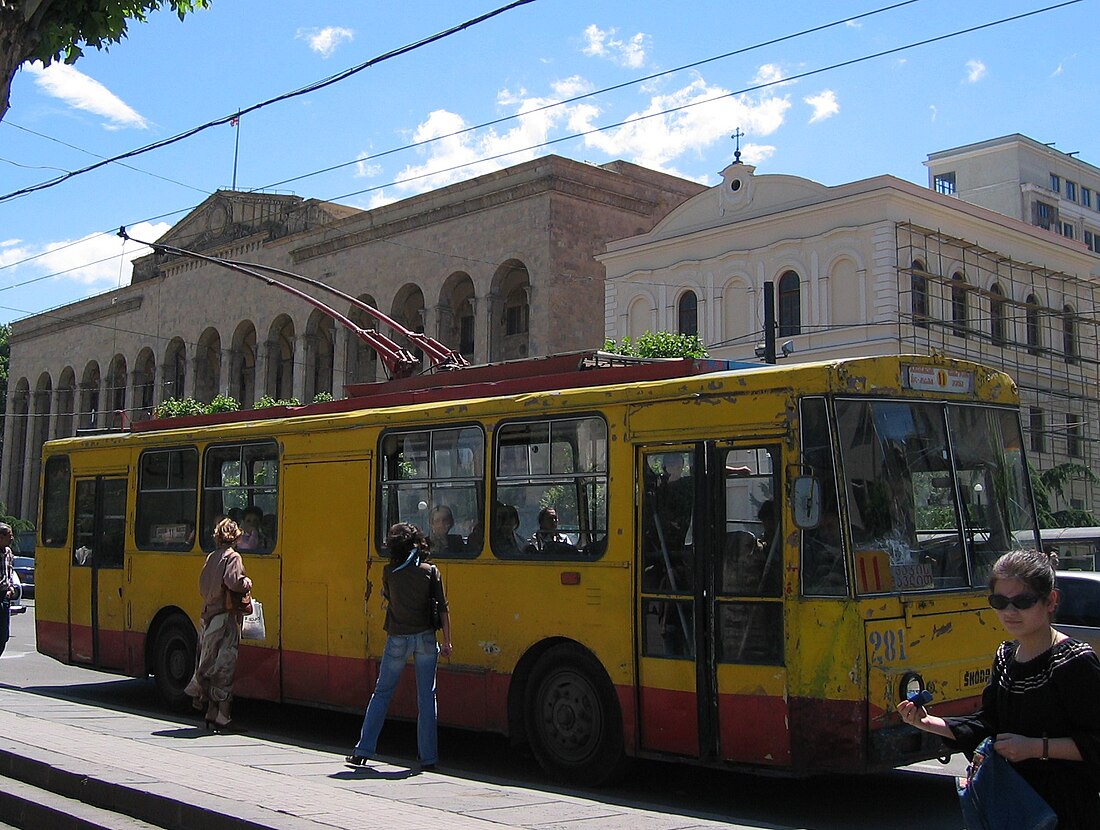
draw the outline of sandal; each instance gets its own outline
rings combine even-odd
[[[350,766],[357,767],[361,767],[366,766],[369,760],[367,757],[352,754],[345,757],[345,763]]]
[[[236,724],[232,720],[223,724],[215,721],[208,721],[212,726],[212,731],[218,734],[246,734],[249,730]]]

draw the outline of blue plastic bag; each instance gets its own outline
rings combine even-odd
[[[957,780],[957,789],[967,830],[1053,830],[1059,821],[1053,810],[1013,767],[1011,763],[995,752],[992,738],[986,738],[975,751],[973,761],[968,771],[968,778]]]

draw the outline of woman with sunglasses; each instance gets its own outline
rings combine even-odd
[[[929,714],[926,708],[904,700],[897,707],[904,722],[925,731],[943,736],[949,746],[970,755],[985,737],[995,736],[994,750],[1009,761],[1058,814],[1058,830],[1096,830],[1100,825],[1100,662],[1091,647],[1057,632],[1051,624],[1059,597],[1055,584],[1055,573],[1047,555],[1037,549],[1005,553],[992,567],[989,602],[1008,634],[1016,639],[1001,644],[994,659],[990,681],[983,693],[982,708],[971,716],[942,718]]]

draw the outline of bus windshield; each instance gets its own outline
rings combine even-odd
[[[906,401],[842,400],[836,402],[841,464],[855,563],[856,590],[862,593],[903,592],[983,586],[996,559],[1036,533],[1018,418],[1013,411],[987,407]]]

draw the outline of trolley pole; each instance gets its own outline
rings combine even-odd
[[[776,325],[774,283],[766,280],[763,284],[764,296],[764,359],[767,364],[776,364]]]

